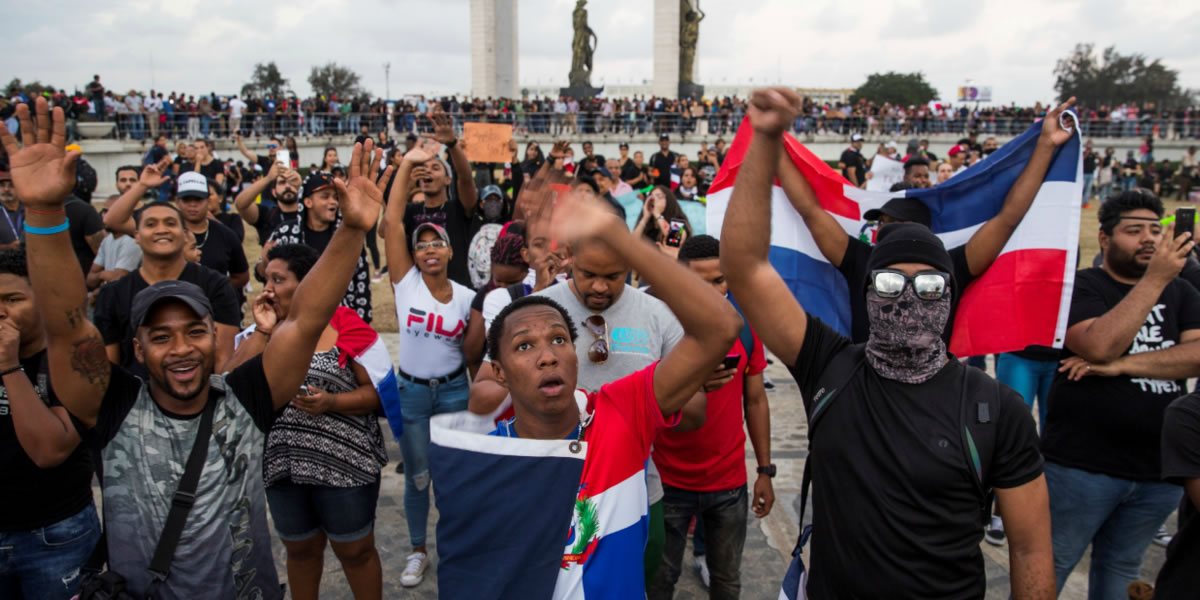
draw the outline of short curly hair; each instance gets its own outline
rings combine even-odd
[[[687,238],[681,246],[678,255],[678,261],[687,265],[691,260],[702,260],[706,259],[719,258],[719,242],[715,237],[705,234]]]
[[[491,359],[498,360],[500,352],[500,340],[503,335],[506,321],[511,314],[519,310],[532,306],[548,306],[557,311],[562,317],[567,327],[570,339],[573,344],[577,337],[577,330],[567,311],[562,305],[550,298],[543,296],[524,296],[515,300],[505,307],[500,312],[494,319],[487,335],[487,346]]]
[[[1108,235],[1112,235],[1114,229],[1124,213],[1140,209],[1148,209],[1155,213],[1157,217],[1162,218],[1164,211],[1163,202],[1151,191],[1144,188],[1136,188],[1115,194],[1104,200],[1099,209],[1098,216],[1101,231]]]
[[[29,275],[28,270],[26,252],[23,245],[16,248],[0,251],[0,274],[9,274],[28,279]]]
[[[267,261],[282,260],[286,262],[288,270],[294,274],[298,281],[303,280],[319,259],[319,253],[314,249],[306,245],[295,243],[275,245],[267,252]]]

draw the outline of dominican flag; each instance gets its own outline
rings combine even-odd
[[[354,360],[366,371],[375,387],[395,439],[399,440],[403,431],[403,423],[397,381],[393,368],[392,360],[386,346],[375,330],[358,316],[355,311],[343,306],[338,306],[329,324],[339,333],[336,345],[341,351],[339,361],[342,367],[346,366],[349,360]],[[251,335],[257,327],[253,324],[235,336],[235,348]]]
[[[553,599],[563,559],[567,528],[572,518],[586,451],[573,455],[565,442],[486,436],[495,426],[490,418],[465,412],[435,415],[431,421],[430,473],[436,482],[433,488],[439,519],[437,525],[439,594],[446,598],[476,598]]]
[[[950,350],[960,357],[1012,351],[1031,345],[1063,347],[1077,260],[1083,176],[1080,137],[1076,126],[1074,138],[1056,150],[1049,169],[1029,211],[991,267],[967,287],[959,303]],[[1007,193],[1031,157],[1040,133],[1040,122],[963,173],[934,188],[899,192],[870,192],[855,187],[791,136],[785,135],[785,151],[814,190],[823,208],[835,217],[850,236],[872,240],[873,227],[861,215],[900,195],[918,198],[930,208],[933,230],[948,248],[964,244],[981,225],[999,213]],[[772,226],[769,259],[805,309],[845,335],[850,336],[849,288],[843,276],[824,258],[799,214],[792,208],[777,180],[772,191]],[[709,191],[707,207],[708,230],[718,236],[740,166],[754,133],[747,118],[742,124]]]

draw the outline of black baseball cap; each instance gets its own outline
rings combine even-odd
[[[152,308],[160,302],[171,299],[181,301],[187,305],[201,318],[208,317],[212,312],[211,304],[201,288],[192,283],[178,280],[169,280],[156,283],[144,289],[136,294],[131,305],[131,325],[134,330],[143,325],[143,321]]]
[[[669,134],[665,133],[662,133],[659,137],[659,141],[665,140],[669,141]]]
[[[894,198],[886,202],[881,208],[869,210],[863,216],[866,221],[878,221],[881,215],[885,214],[901,221],[917,223],[923,225],[927,228],[931,227],[931,215],[928,207],[918,199],[905,197],[901,198]]]
[[[334,185],[331,176],[323,172],[317,171],[310,174],[304,182],[301,198],[306,198],[318,191]]]

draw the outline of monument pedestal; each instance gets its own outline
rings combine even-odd
[[[704,94],[704,86],[696,83],[681,81],[678,87],[678,95],[679,99],[700,100]]]
[[[560,96],[565,96],[580,100],[588,99],[596,97],[604,90],[603,86],[596,88],[589,86],[582,86],[577,85],[569,87],[560,88]]]

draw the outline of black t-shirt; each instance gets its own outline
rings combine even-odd
[[[856,238],[848,237],[848,245],[841,264],[837,270],[845,277],[850,291],[851,325],[851,338],[854,343],[865,343],[869,336],[869,321],[866,308],[865,283],[868,276],[867,263],[874,246]],[[968,284],[975,278],[970,273],[964,246],[957,246],[948,250],[954,270],[955,290],[952,296],[951,312],[942,338],[949,344],[959,300]]]
[[[1178,529],[1167,549],[1166,560],[1159,573],[1155,586],[1155,598],[1161,600],[1194,599],[1200,589],[1200,513],[1195,502],[1185,492],[1178,511]],[[1194,393],[1174,400],[1166,409],[1162,437],[1162,467],[1164,480],[1183,485],[1187,479],[1200,479],[1200,394]]]
[[[632,159],[627,159],[621,166],[620,179],[626,182],[630,182],[638,178],[643,171],[643,168],[639,168]]]
[[[1083,162],[1083,174],[1092,174],[1095,172],[1097,165],[1097,156],[1093,153],[1089,152],[1085,154]]]
[[[249,267],[243,248],[235,233],[227,227],[219,222],[209,218],[207,233],[196,235],[198,248],[201,252],[200,264],[225,275],[247,272]]]
[[[256,159],[255,162],[260,166],[261,166],[264,174],[268,172],[275,162],[272,159],[269,155],[256,155]]]
[[[266,207],[259,205],[258,220],[251,225],[256,229],[258,236],[260,246],[265,245],[270,235],[285,221],[292,222],[298,220],[301,214],[299,211],[293,212],[282,212],[278,206]]]
[[[214,181],[215,181],[218,175],[224,173],[224,166],[222,162],[214,159],[207,164],[197,165],[197,171],[206,177]]]
[[[986,581],[981,551],[980,494],[963,445],[961,398],[996,398],[989,405],[991,424],[974,426],[972,439],[980,453],[984,488],[1014,488],[1036,479],[1043,471],[1034,419],[1018,393],[951,357],[941,371],[924,384],[907,384],[884,379],[866,361],[845,384],[831,383],[842,388],[824,411],[811,443],[813,529],[807,593],[810,598],[983,598]],[[859,353],[863,350],[810,314],[804,342],[791,370],[810,416],[821,376],[839,353]]]
[[[178,172],[177,176],[187,172],[193,171],[195,168],[194,164],[189,160],[180,155],[175,158],[173,162],[178,166]]]
[[[1058,372],[1051,387],[1041,449],[1048,460],[1068,467],[1130,480],[1155,481],[1161,479],[1160,445],[1164,411],[1174,399],[1186,393],[1185,380],[1156,380],[1139,377],[1086,377],[1074,383]],[[1182,332],[1200,328],[1200,292],[1178,277],[1167,285],[1130,346],[1122,355],[1159,350],[1178,344]],[[1080,270],[1076,275],[1068,326],[1106,314],[1126,296],[1134,286],[1115,281],[1102,268]],[[1063,348],[1063,358],[1075,355],[1069,348]]]
[[[89,273],[95,254],[88,243],[88,238],[97,233],[104,231],[104,225],[98,213],[91,204],[73,196],[67,200],[64,206],[67,218],[70,222],[69,227],[69,234],[73,249],[83,273]]]
[[[120,279],[101,288],[96,300],[93,320],[106,345],[119,344],[121,356],[120,365],[139,377],[148,378],[148,373],[143,365],[136,360],[132,347],[133,333],[130,321],[130,306],[135,295],[149,286],[137,269],[131,272]],[[188,262],[177,279],[195,284],[202,289],[212,305],[214,322],[240,328],[241,312],[237,297],[227,277],[207,267]]]
[[[243,219],[237,213],[223,212],[215,216],[217,221],[229,228],[235,235],[240,243],[244,241],[245,232]]]
[[[0,382],[0,463],[3,475],[0,479],[0,532],[27,532],[56,523],[77,513],[92,502],[91,480],[92,476],[91,462],[83,445],[77,446],[63,462],[54,467],[43,469],[36,465],[21,446],[16,435],[7,389]],[[47,352],[44,350],[19,362],[41,401],[50,407],[61,406],[49,385],[49,372],[42,367]]]
[[[450,279],[469,287],[473,287],[470,279],[467,260],[470,238],[471,219],[467,215],[460,201],[456,199],[449,199],[439,207],[428,207],[422,203],[409,203],[406,207],[404,218],[404,225],[411,252],[411,235],[420,223],[431,222],[442,226],[447,232],[453,252],[448,274]]]
[[[865,180],[866,165],[863,156],[856,150],[851,148],[844,151],[838,161],[845,165],[842,171],[843,177],[850,182],[849,167],[856,167],[856,176],[858,185],[861,185]]]
[[[657,170],[657,177],[653,177],[652,183],[656,185],[661,185],[669,187],[671,182],[671,168],[675,166],[678,158],[677,154],[673,152],[668,152],[665,156],[661,151],[652,155],[649,164],[652,173]]]

